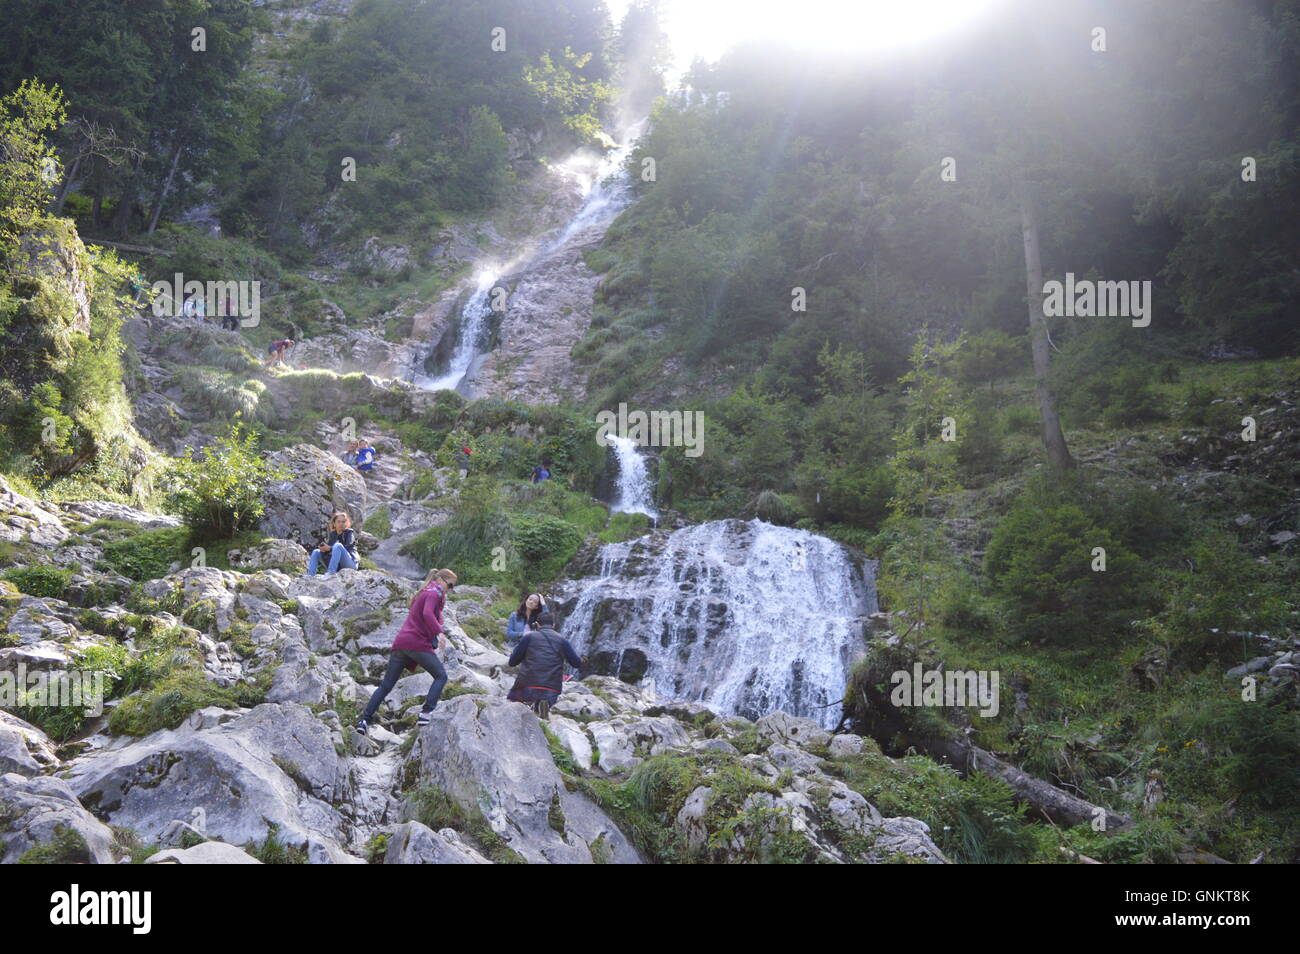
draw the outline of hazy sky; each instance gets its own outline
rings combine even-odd
[[[816,50],[861,51],[864,56],[912,47],[989,12],[1000,0],[661,0],[679,71],[685,69],[696,56],[712,61],[738,42],[759,37],[779,38],[795,46]],[[616,25],[628,6],[628,0],[605,0]]]

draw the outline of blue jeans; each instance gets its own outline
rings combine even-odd
[[[332,547],[329,563],[325,575],[336,573],[340,567],[357,570],[357,563],[349,551],[341,543],[337,542]],[[317,548],[312,550],[308,562],[307,575],[312,576],[316,575],[323,553]]]
[[[434,653],[403,650],[392,650],[385,674],[381,684],[374,692],[362,716],[362,720],[369,721],[400,678],[408,663],[414,663],[422,667],[434,678],[421,711],[427,713],[433,710],[448,680],[447,674],[444,666]]]

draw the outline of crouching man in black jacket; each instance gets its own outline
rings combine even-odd
[[[507,697],[510,700],[531,704],[541,719],[548,718],[550,706],[557,701],[563,684],[565,662],[581,670],[581,660],[569,642],[555,630],[553,614],[546,610],[537,617],[538,629],[525,633],[515,648],[507,665],[521,667],[515,682]]]

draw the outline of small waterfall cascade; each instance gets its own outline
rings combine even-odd
[[[641,453],[636,443],[629,438],[610,435],[608,439],[613,450],[618,468],[615,486],[615,498],[610,506],[612,511],[644,514],[656,520],[658,515],[653,506],[653,488],[646,459]]]
[[[554,167],[556,172],[571,183],[582,198],[580,207],[564,225],[537,235],[521,243],[518,253],[508,264],[481,264],[475,276],[474,289],[461,308],[455,349],[444,372],[436,375],[417,374],[413,382],[426,389],[460,389],[478,359],[486,353],[485,335],[492,309],[491,291],[505,279],[512,285],[520,284],[530,272],[541,267],[556,255],[599,242],[606,230],[630,200],[629,180],[624,164],[644,126],[644,119],[627,129],[621,144],[603,155],[585,147]]]
[[[562,630],[586,659],[589,669],[636,682],[653,682],[662,697],[701,702],[720,711],[755,718],[777,709],[813,719],[828,728],[836,725],[849,668],[865,649],[865,618],[877,610],[874,563],[830,539],[809,532],[758,521],[723,520],[699,524],[670,533],[661,531],[630,541],[599,547],[586,567],[589,575],[566,584],[556,605],[562,616]]]
[[[488,319],[491,313],[491,292],[499,277],[495,270],[483,269],[476,276],[474,289],[461,309],[457,346],[449,361],[447,371],[437,378],[418,376],[415,383],[430,390],[448,389],[455,390],[484,346],[483,338],[488,326]]]

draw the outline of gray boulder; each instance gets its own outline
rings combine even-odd
[[[155,733],[126,745],[89,753],[69,763],[69,784],[85,804],[92,804],[114,824],[131,828],[150,840],[158,840],[176,818],[191,822],[206,835],[236,846],[264,842],[274,825],[279,840],[287,846],[305,847],[312,863],[356,861],[339,847],[347,832],[335,804],[346,800],[352,787],[345,763],[336,752],[330,729],[299,704],[263,704],[225,724],[197,730],[189,727]]]
[[[568,791],[551,755],[535,714],[526,705],[461,695],[438,707],[429,726],[423,729],[410,757],[418,762],[419,780],[445,792],[468,812],[482,814],[490,828],[529,863],[592,863],[594,846],[599,842],[602,859],[617,863],[636,863],[641,859],[618,827],[583,794]]]
[[[286,479],[271,483],[265,493],[265,512],[258,527],[266,535],[310,544],[323,537],[331,514],[340,510],[350,514],[354,529],[361,529],[367,502],[367,488],[364,478],[340,459],[313,445],[297,444],[270,455],[268,463],[286,473]]]
[[[464,843],[459,834],[449,827],[435,831],[420,823],[412,821],[399,825],[388,838],[384,864],[491,864],[476,849]]]
[[[263,864],[240,848],[222,842],[210,841],[185,849],[168,849],[157,853],[146,859],[145,864]]]
[[[48,776],[27,778],[15,772],[0,777],[0,865],[16,862],[29,849],[60,837],[85,843],[84,855],[77,859],[99,864],[112,864],[115,860],[112,849],[114,839],[111,830],[88,812],[79,802],[69,784],[61,779]]]

